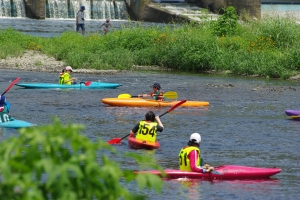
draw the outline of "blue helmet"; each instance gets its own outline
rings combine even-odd
[[[85,6],[81,6],[81,9],[84,10],[85,10]]]
[[[0,107],[4,106],[6,101],[6,99],[4,95],[0,95]]]
[[[156,83],[153,84],[152,87],[156,87],[159,91],[161,88],[160,84],[156,82]]]

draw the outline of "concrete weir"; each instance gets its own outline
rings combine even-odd
[[[154,3],[149,0],[126,0],[127,10],[131,19],[142,21],[153,22],[169,23],[178,22],[187,22],[191,20],[201,21],[203,18],[216,19],[218,16],[220,10],[228,6],[232,6],[236,8],[239,15],[244,12],[248,13],[251,17],[259,19],[261,18],[261,0],[187,0],[183,3],[166,3],[162,0],[161,3]]]
[[[126,4],[127,11],[131,20],[135,20],[151,22],[168,23],[175,23],[188,22],[191,20],[200,20],[204,17],[212,19],[217,18],[217,14],[219,14],[220,9],[224,8],[228,6],[234,6],[239,14],[246,11],[249,15],[258,19],[261,18],[261,0],[186,0],[182,3],[162,3],[165,1],[161,0],[161,3],[155,3],[150,0],[124,0]],[[39,19],[46,19],[46,0],[24,0],[25,6],[26,17],[30,18]],[[210,13],[207,12],[208,9]]]
[[[36,19],[45,19],[46,17],[46,0],[24,0],[25,5],[25,9],[26,17]]]

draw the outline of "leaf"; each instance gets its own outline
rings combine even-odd
[[[161,193],[161,188],[163,184],[163,183],[160,177],[156,175],[148,173],[144,173],[142,174],[138,174],[136,177],[137,182],[139,186],[141,189],[148,188],[148,189],[153,187],[156,191],[157,193]]]

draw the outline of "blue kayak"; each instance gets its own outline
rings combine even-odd
[[[115,83],[96,82],[95,82],[84,82],[75,84],[67,85],[48,83],[20,83],[15,85],[25,88],[32,89],[39,89],[37,88],[44,89],[56,88],[69,89],[113,89],[118,87],[122,85],[121,84]]]
[[[15,129],[27,127],[38,126],[35,124],[33,124],[29,122],[21,120],[14,119],[11,121],[5,122],[1,122],[0,124],[0,128],[15,128]]]

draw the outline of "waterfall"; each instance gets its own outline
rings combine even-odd
[[[50,18],[68,18],[68,7],[67,0],[58,0],[60,1],[54,0],[47,0],[48,4],[46,4],[46,16]]]
[[[25,9],[24,0],[14,0],[12,1],[13,3],[12,10],[13,14],[12,16],[20,17],[24,17],[26,16],[25,13]]]
[[[0,17],[25,17],[25,9],[24,0],[0,0]]]
[[[91,15],[90,10],[91,12],[90,0],[70,0],[70,7],[73,12],[73,13],[70,14],[75,16],[70,18],[75,18],[77,13],[80,9],[81,6],[85,6],[85,12],[84,10],[85,19],[91,19]]]
[[[125,2],[122,0],[117,1],[107,0],[67,0],[71,3],[69,3],[66,16],[62,18],[75,18],[77,13],[80,9],[81,6],[85,6],[85,19],[104,19],[108,18],[115,19],[127,19],[127,12]],[[56,16],[51,15],[53,16],[49,16],[49,18],[59,18]],[[53,1],[68,1],[66,0],[50,0]]]
[[[63,19],[75,19],[77,13],[80,9],[81,6],[85,6],[85,19],[104,19],[108,18],[115,19],[127,19],[127,11],[126,6],[124,0],[46,0],[46,6],[45,4],[46,12],[46,18]],[[0,17],[26,17],[24,0],[0,0]]]
[[[116,7],[116,14],[117,18],[115,19],[128,19],[127,14],[127,9],[125,4],[124,1],[115,1]]]
[[[10,17],[11,15],[11,5],[10,0],[0,0],[1,5],[0,3],[1,8],[0,11],[1,16],[6,16]]]
[[[97,0],[93,0],[92,3],[91,9],[92,19],[104,19],[108,18],[113,19],[127,19],[127,15],[126,6],[124,2],[125,1],[115,1]]]

